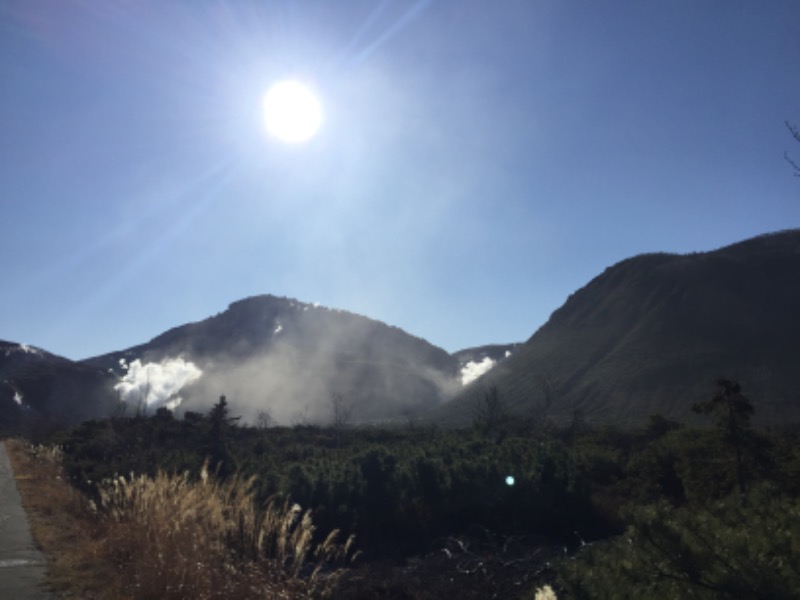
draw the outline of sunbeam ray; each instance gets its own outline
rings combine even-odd
[[[396,21],[374,40],[359,52],[353,59],[352,64],[359,64],[363,62],[368,58],[379,48],[401,31],[417,18],[427,7],[431,2],[431,0],[417,0],[417,2]]]
[[[348,43],[342,51],[340,60],[341,66],[346,66],[351,52],[361,43],[362,39],[372,27],[376,24],[378,20],[385,11],[391,0],[381,0],[372,10],[366,18]]]

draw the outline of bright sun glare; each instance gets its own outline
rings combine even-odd
[[[264,97],[263,106],[267,131],[272,135],[286,142],[293,143],[303,142],[313,137],[318,130],[322,122],[322,107],[316,96],[305,86],[295,80],[285,80],[276,83],[269,89]]]

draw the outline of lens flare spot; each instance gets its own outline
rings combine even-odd
[[[513,486],[515,483],[515,479],[512,475],[508,475],[505,479],[505,482],[507,486]]]

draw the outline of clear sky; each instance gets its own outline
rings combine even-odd
[[[791,138],[784,121],[800,125],[800,6],[799,0],[607,0],[316,0],[3,0],[0,4],[0,339],[32,344],[75,360],[144,342],[167,329],[216,314],[238,298],[269,293],[356,312],[386,322],[452,351],[486,343],[524,341],[576,290],[613,263],[636,254],[656,251],[687,252],[713,249],[757,234],[800,226],[800,181],[784,158],[784,151],[800,161],[800,145]],[[289,77],[303,81],[318,94],[325,118],[316,138],[290,146],[266,135],[261,98],[273,81]]]

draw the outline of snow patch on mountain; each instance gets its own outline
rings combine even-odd
[[[18,352],[40,356],[42,355],[42,351],[34,347],[27,344],[17,344],[8,346],[4,349],[5,351],[5,356],[7,357],[14,353],[18,353]]]

